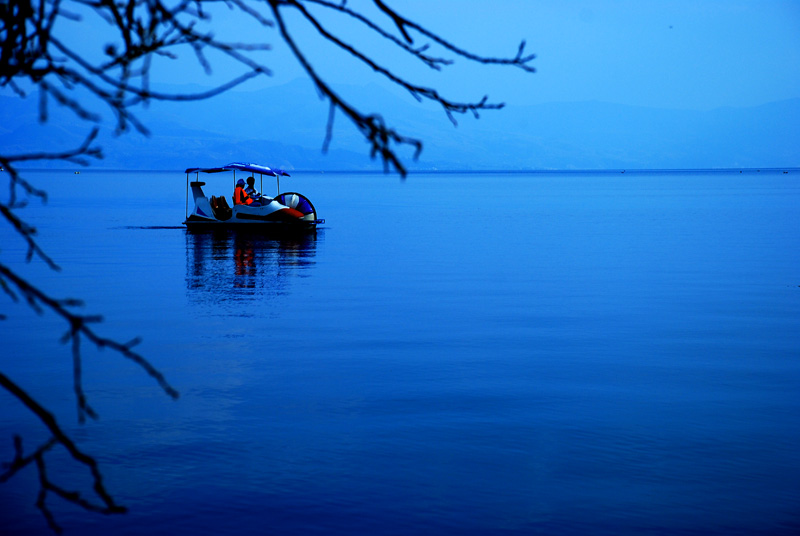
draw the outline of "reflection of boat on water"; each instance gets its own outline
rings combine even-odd
[[[225,172],[233,172],[234,187],[237,183],[236,172],[240,172],[239,182],[243,184],[242,176],[259,174],[263,183],[263,175],[276,177],[280,190],[280,176],[290,176],[285,171],[256,164],[235,162],[224,166],[213,168],[186,168],[187,184],[186,219],[184,223],[189,229],[214,228],[230,228],[235,229],[258,228],[260,232],[275,234],[283,234],[314,231],[324,220],[317,218],[316,210],[310,200],[301,194],[294,192],[279,193],[276,197],[261,196],[257,199],[247,197],[246,204],[236,204],[232,197],[230,205],[224,195],[207,198],[202,188],[206,183],[199,180],[199,173],[214,174]],[[189,191],[190,187],[194,206],[193,210],[189,214]],[[190,182],[189,178],[193,172],[196,180]]]
[[[186,285],[191,295],[201,300],[216,303],[254,298],[263,299],[271,295],[285,293],[290,279],[306,275],[315,264],[317,233],[311,233],[273,239],[267,238],[258,233],[224,230],[190,231],[186,235],[187,250],[186,267]]]

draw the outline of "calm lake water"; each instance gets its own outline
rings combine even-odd
[[[275,241],[231,234],[188,234],[183,228],[186,180],[181,172],[30,172],[25,176],[51,194],[47,206],[35,201],[21,213],[39,228],[41,246],[63,267],[60,274],[24,260],[25,247],[6,226],[1,229],[2,259],[58,297],[80,297],[87,303],[80,311],[105,315],[99,333],[125,341],[142,336],[138,348],[182,394],[174,402],[137,366],[114,353],[84,346],[84,388],[100,420],[78,425],[72,388],[70,348],[58,342],[66,327],[51,314],[39,315],[3,297],[1,370],[48,406],[84,450],[97,457],[111,493],[130,513],[118,517],[85,513],[51,495],[47,502],[68,535],[482,535],[799,534],[800,524],[800,172],[477,174],[415,174],[404,182],[394,176],[298,173],[280,182],[283,189],[307,194],[327,223],[308,239]],[[46,523],[34,505],[39,488],[31,468],[0,487],[0,534],[48,534]],[[0,393],[0,461],[13,458],[12,434],[21,433],[29,450],[46,438],[41,426],[5,392]],[[82,469],[54,450],[48,464],[52,479],[92,496]],[[206,194],[231,194],[229,180],[211,177]]]

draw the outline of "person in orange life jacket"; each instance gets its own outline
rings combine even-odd
[[[235,205],[261,206],[261,203],[253,200],[245,191],[245,181],[242,179],[238,179],[234,192],[233,199]]]

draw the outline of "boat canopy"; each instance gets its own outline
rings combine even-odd
[[[225,171],[238,170],[274,176],[290,176],[288,173],[281,169],[274,169],[267,166],[250,163],[234,162],[221,167],[205,168],[187,168],[185,172],[188,173],[198,172],[211,173],[217,173]]]

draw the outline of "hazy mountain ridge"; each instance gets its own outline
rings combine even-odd
[[[763,167],[799,167],[800,155],[795,143],[800,137],[800,98],[748,108],[723,108],[707,111],[653,109],[599,102],[553,103],[528,106],[507,105],[503,110],[483,112],[477,121],[471,115],[457,116],[458,126],[454,128],[443,112],[373,86],[344,88],[366,111],[387,110],[387,120],[402,134],[423,139],[424,149],[419,162],[414,163],[408,151],[404,151],[409,169],[473,170],[490,169],[573,169]],[[253,92],[228,92],[209,101],[181,103],[154,103],[139,116],[153,134],[148,139],[135,132],[117,137],[111,131],[100,134],[105,158],[91,166],[120,169],[178,169],[194,166],[216,165],[233,160],[249,160],[292,169],[364,170],[381,169],[380,162],[369,160],[368,146],[347,119],[337,114],[329,155],[321,154],[329,109],[307,81],[301,81]],[[8,154],[68,149],[81,143],[90,127],[62,110],[52,109],[47,127],[38,126],[37,100],[0,97],[0,143]],[[63,167],[64,163],[51,163],[50,167]],[[30,166],[46,167],[37,161]]]

